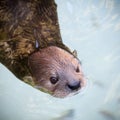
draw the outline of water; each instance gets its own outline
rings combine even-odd
[[[75,96],[63,99],[54,98],[47,94],[41,92],[35,89],[19,80],[9,71],[0,63],[0,120],[44,120],[102,120],[119,120],[120,118],[120,64],[120,0],[60,0],[56,0],[58,7],[58,12],[61,31],[63,41],[72,49],[76,49],[78,53],[78,56],[82,62],[82,66],[85,74],[88,79],[88,84],[86,89],[80,94],[75,95]]]

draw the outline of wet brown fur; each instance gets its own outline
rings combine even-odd
[[[25,76],[30,76],[29,68],[27,64],[27,60],[29,55],[34,52],[36,51],[35,43],[36,39],[39,43],[41,49],[51,45],[57,46],[69,51],[67,47],[63,44],[61,39],[58,21],[56,7],[56,3],[55,5],[54,0],[1,0],[0,3],[0,62],[7,66],[18,78],[22,79],[22,81]]]

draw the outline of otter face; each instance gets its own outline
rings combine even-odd
[[[85,81],[84,77],[79,60],[69,53],[62,49],[54,46],[50,46],[52,47],[48,47],[34,53],[29,57],[29,64],[34,80],[36,87],[36,88],[47,92],[51,94],[56,97],[62,98],[72,94],[74,94],[78,93],[78,91],[85,86]]]

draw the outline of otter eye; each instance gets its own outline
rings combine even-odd
[[[58,78],[56,77],[50,77],[50,80],[52,84],[56,84],[58,80]]]
[[[80,72],[79,66],[78,68],[77,66],[76,72]]]

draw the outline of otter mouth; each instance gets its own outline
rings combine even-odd
[[[43,87],[39,86],[35,85],[37,86],[34,86],[35,88],[45,93],[47,93],[53,96],[54,97],[60,98],[71,97],[80,93],[83,91],[84,91],[85,87],[79,88],[76,90],[71,90],[69,91],[68,89],[68,93],[66,91],[65,93],[67,93],[67,94],[61,94],[64,93],[64,92],[63,91],[59,91],[56,95],[56,91],[55,93],[50,91],[47,89]]]
[[[88,83],[86,78],[82,84],[81,84],[79,88],[70,92],[67,96],[68,97],[69,97],[79,94],[84,94],[86,90],[88,85],[86,84]]]
[[[78,94],[81,94],[85,91],[86,87],[86,86],[79,89],[74,91],[67,95],[67,97],[71,97]]]

